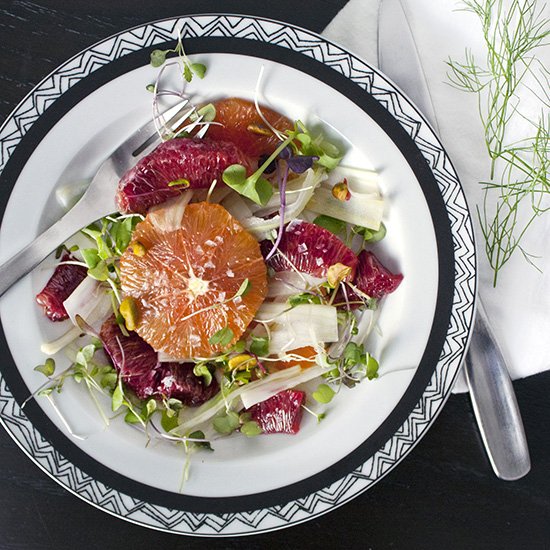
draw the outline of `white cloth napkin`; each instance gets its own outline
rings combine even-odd
[[[484,240],[474,208],[484,202],[482,188],[478,182],[488,178],[489,163],[477,108],[477,98],[472,94],[459,91],[448,85],[446,59],[464,60],[465,47],[470,48],[478,60],[484,64],[485,52],[480,23],[475,15],[457,10],[461,5],[454,0],[402,0],[424,68],[440,126],[441,139],[458,173],[466,194],[474,221],[478,246],[479,290],[484,302],[492,328],[513,379],[520,378],[550,369],[550,212],[538,219],[527,233],[523,242],[524,248],[536,257],[535,262],[540,271],[528,264],[520,252],[516,253],[500,273],[496,289],[492,283],[493,274],[485,255]],[[350,0],[323,32],[326,37],[359,55],[373,65],[377,66],[377,28],[380,0]],[[536,54],[546,66],[550,66],[550,46],[546,46]],[[453,391],[467,391],[465,380],[461,375]],[[518,138],[525,137],[525,127],[520,126],[512,128]],[[521,108],[536,108],[537,104],[525,105],[526,98]]]

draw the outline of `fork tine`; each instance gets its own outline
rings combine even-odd
[[[131,152],[132,157],[139,157],[143,156],[144,151],[150,147],[150,145],[156,143],[160,138],[157,131],[154,120],[151,121],[139,129],[139,134],[147,137],[136,144]],[[176,124],[180,124],[189,117],[196,108],[185,109],[190,100],[186,99],[165,111],[162,116],[169,119],[165,122],[165,126],[171,128]]]
[[[176,135],[183,130],[190,132],[200,124],[203,118],[203,115],[198,116],[192,123],[186,123],[191,115],[196,112],[195,106],[191,108],[182,115],[178,114],[173,117],[167,122],[165,124],[170,130],[172,135]],[[148,154],[157,146],[159,139],[158,133],[155,133],[133,153],[133,156],[140,158]]]
[[[208,130],[209,124],[206,124],[197,132],[196,137],[199,138],[203,138]]]

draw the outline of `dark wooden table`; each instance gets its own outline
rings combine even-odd
[[[134,548],[274,548],[281,545],[291,548],[426,548],[541,549],[550,547],[550,372],[515,382],[531,452],[532,470],[528,476],[517,482],[501,482],[493,475],[478,434],[469,399],[466,395],[453,395],[428,434],[399,466],[372,489],[345,506],[316,520],[283,531],[239,539],[201,539],[174,536],[142,528],[114,518],[90,506],[67,492],[44,474],[26,458],[4,431],[0,429],[0,549],[13,549]],[[188,13],[213,12],[231,12],[261,15],[291,22],[320,32],[346,2],[323,0],[296,2],[280,0],[265,7],[253,0],[227,2],[188,0],[135,1],[0,0],[0,84],[0,121],[4,119],[28,91],[60,63],[91,44],[116,32],[151,20]]]

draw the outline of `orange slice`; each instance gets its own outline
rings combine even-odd
[[[310,346],[298,348],[286,352],[299,357],[296,358],[285,361],[281,360],[268,363],[270,369],[277,370],[281,370],[293,367],[297,365],[304,369],[314,366],[317,355],[317,352],[314,347]]]
[[[211,345],[209,339],[219,331],[226,328],[232,331],[231,343],[236,342],[248,326],[265,297],[267,290],[266,267],[257,241],[220,205],[201,202],[187,205],[181,216],[181,205],[166,208],[167,212],[150,213],[135,229],[133,240],[141,246],[129,246],[122,256],[120,263],[122,290],[126,297],[132,297],[138,309],[136,332],[157,351],[161,351],[178,358],[209,357],[227,347],[221,344]],[[247,293],[235,297],[246,278],[249,283]],[[168,224],[159,223],[159,215],[171,220]],[[181,217],[181,223],[173,225],[174,216]]]
[[[239,98],[227,98],[214,102],[216,113],[215,121],[222,125],[213,124],[209,127],[207,137],[213,140],[229,141],[238,146],[241,151],[252,157],[256,157],[273,152],[280,142],[276,135],[272,132],[259,115],[253,102]],[[273,110],[262,106],[260,111],[271,125],[281,132],[292,129],[294,125],[288,118]]]

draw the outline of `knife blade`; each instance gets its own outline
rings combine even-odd
[[[529,453],[522,420],[512,384],[505,361],[493,335],[483,304],[478,294],[474,326],[465,361],[463,365],[475,415],[490,463],[496,475],[503,480],[516,480],[527,474],[531,466]],[[401,88],[416,105],[439,135],[441,131],[429,85],[406,10],[402,0],[382,0],[379,10],[378,23],[378,56],[379,68]]]

